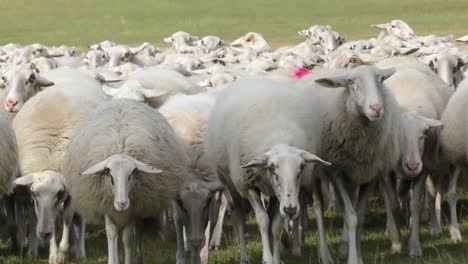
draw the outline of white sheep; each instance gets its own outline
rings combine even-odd
[[[433,54],[421,59],[425,63],[446,83],[455,87],[463,80],[462,68],[468,64],[468,56],[461,57],[451,52],[441,52],[443,53]]]
[[[101,102],[108,98],[101,90],[94,87],[75,85],[57,85],[40,93],[25,104],[22,110],[16,116],[12,124],[17,138],[19,159],[21,166],[21,177],[15,181],[17,185],[23,185],[27,187],[35,201],[34,206],[36,211],[37,225],[32,224],[32,232],[28,251],[32,256],[37,256],[38,238],[44,241],[50,240],[49,263],[62,263],[68,250],[68,231],[74,214],[65,206],[68,217],[64,217],[64,226],[62,238],[58,249],[56,242],[55,229],[55,223],[58,207],[61,203],[66,201],[66,186],[63,180],[62,166],[64,161],[65,150],[74,129],[85,116]],[[80,250],[77,255],[84,258],[84,241]],[[32,222],[36,221],[33,216]]]
[[[302,80],[307,90],[312,90],[311,95],[318,99],[320,108],[316,115],[321,116],[322,140],[322,148],[319,155],[334,165],[324,168],[319,175],[325,174],[326,179],[331,179],[335,190],[339,195],[343,203],[345,218],[340,253],[347,256],[347,263],[362,263],[362,256],[360,250],[360,236],[358,227],[362,226],[368,193],[368,184],[373,180],[395,168],[399,157],[398,129],[400,120],[400,111],[398,105],[393,96],[382,82],[394,73],[395,69],[381,70],[373,66],[360,66],[350,70],[346,70],[307,76]],[[354,206],[352,197],[355,192],[358,196],[358,204]],[[317,87],[319,85],[336,89],[328,89]],[[311,79],[315,81],[318,85],[310,84]]]
[[[188,159],[183,145],[163,116],[156,110],[142,103],[130,100],[112,100],[97,108],[87,117],[75,131],[68,146],[65,161],[64,172],[74,208],[87,220],[94,222],[100,222],[105,221],[108,241],[108,263],[119,264],[117,241],[119,231],[123,229],[123,240],[125,248],[125,264],[131,263],[133,243],[133,230],[135,226],[135,222],[145,218],[158,218],[174,197],[187,171]],[[136,240],[141,255],[141,237]]]
[[[461,173],[466,175],[466,162],[467,152],[466,143],[466,137],[468,130],[466,127],[467,113],[468,83],[468,79],[466,79],[460,83],[452,97],[450,99],[447,106],[442,115],[441,121],[444,125],[441,131],[440,139],[443,157],[445,159],[456,167],[456,169],[451,177],[449,181],[448,198],[447,198],[450,208],[451,221],[450,228],[451,239],[456,242],[461,241],[462,237],[459,228],[456,209],[457,198],[456,194],[457,181]]]
[[[238,47],[247,48],[251,49],[258,53],[266,52],[271,50],[270,46],[261,34],[256,32],[248,32],[243,36],[235,40],[230,43],[230,46]]]
[[[377,39],[381,39],[387,36],[394,36],[404,40],[411,39],[415,38],[416,35],[413,29],[405,22],[401,20],[392,20],[391,22],[383,24],[375,24],[370,26],[383,30],[382,31]]]
[[[210,237],[211,219],[211,205],[214,201],[215,193],[222,190],[224,187],[219,181],[216,174],[208,165],[204,154],[203,145],[204,138],[210,112],[215,102],[215,98],[212,94],[203,93],[195,95],[175,95],[162,105],[159,110],[167,119],[177,134],[185,144],[186,149],[190,160],[190,172],[181,186],[176,197],[173,202],[173,213],[177,236],[177,264],[185,263],[184,241],[182,231],[184,226],[186,230],[186,237],[190,242],[191,248],[192,264],[199,263],[208,264],[209,249],[208,245]]]
[[[13,183],[14,179],[18,176],[19,172],[19,164],[18,151],[16,142],[16,138],[11,123],[10,116],[4,111],[0,109],[0,147],[3,151],[2,158],[0,161],[0,169],[1,173],[0,178],[0,197],[13,191],[14,184]]]
[[[241,263],[248,263],[244,233],[244,221],[239,199],[241,197],[248,199],[254,210],[262,238],[263,252],[263,263],[280,264],[280,241],[284,226],[284,219],[295,219],[299,214],[301,209],[298,201],[299,189],[301,182],[310,180],[311,167],[305,165],[313,161],[328,164],[309,152],[318,151],[320,141],[318,137],[320,132],[318,116],[314,115],[313,106],[304,94],[292,88],[290,83],[265,80],[245,79],[231,84],[220,95],[210,117],[205,143],[207,158],[217,170],[219,175],[228,187],[233,199],[233,219],[239,235]],[[261,195],[271,196],[273,200],[277,197],[279,201],[275,207],[276,213],[273,219],[269,219],[261,199]],[[270,247],[268,228],[271,223],[273,248]]]

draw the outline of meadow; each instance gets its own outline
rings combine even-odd
[[[456,37],[468,34],[468,0],[380,0],[356,0],[350,1],[328,0],[235,0],[231,1],[219,0],[146,0],[134,1],[112,0],[43,0],[39,1],[23,0],[0,0],[0,45],[12,42],[21,44],[38,43],[49,45],[73,45],[85,50],[88,45],[108,39],[115,42],[136,45],[146,41],[157,45],[168,46],[161,40],[179,30],[186,31],[198,36],[217,35],[227,40],[232,40],[250,31],[261,32],[273,47],[296,44],[302,41],[296,32],[315,24],[327,24],[350,40],[375,36],[379,32],[368,25],[387,22],[393,19],[401,19],[409,23],[418,35],[434,34],[443,35],[452,34]],[[430,238],[427,224],[423,224],[421,239],[423,244],[424,256],[415,260],[407,257],[406,241],[408,234],[407,227],[402,230],[405,243],[402,255],[390,254],[390,244],[384,233],[386,218],[378,195],[373,196],[363,232],[364,263],[412,263],[421,264],[438,263],[449,264],[468,263],[468,192],[460,188],[460,201],[459,216],[464,242],[455,244],[449,240],[447,206],[444,202],[444,232],[441,238]],[[163,240],[159,235],[151,233],[145,236],[145,263],[158,264],[175,263],[175,237],[172,225],[165,229]],[[107,243],[103,226],[90,227],[86,237],[88,261],[76,261],[71,259],[66,263],[107,263]],[[315,220],[311,218],[302,257],[293,257],[285,250],[284,263],[306,264],[319,262]],[[1,222],[0,227],[0,264],[26,264],[47,263],[47,247],[41,251],[42,258],[37,259],[26,257],[24,252],[18,256],[9,253],[10,242]],[[222,248],[212,253],[210,263],[223,264],[239,263],[239,248],[233,237],[228,219]],[[327,236],[335,259],[343,219],[339,212],[327,211],[326,217]],[[252,264],[261,263],[261,246],[259,233],[254,218],[249,218],[247,234],[249,255]]]

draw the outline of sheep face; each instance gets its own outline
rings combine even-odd
[[[424,152],[425,140],[430,131],[430,129],[442,126],[442,121],[426,118],[415,112],[406,112],[402,114],[403,129],[402,148],[403,149],[401,160],[402,169],[405,175],[411,177],[416,177],[421,173],[423,166],[422,156]]]
[[[67,198],[67,194],[64,181],[62,174],[52,171],[43,171],[41,172],[28,175],[18,178],[15,182],[17,185],[28,186],[34,202],[35,213],[37,218],[37,223],[36,234],[39,239],[46,241],[52,237],[55,231],[55,221],[57,216],[58,208]]]
[[[186,229],[187,240],[191,242],[192,252],[198,252],[202,249],[206,242],[205,239],[205,230],[208,225],[211,205],[216,192],[223,190],[223,185],[218,182],[209,182],[211,183],[196,180],[183,185],[176,198],[176,207]]]
[[[108,52],[109,58],[109,67],[116,67],[120,65],[131,61],[134,57],[135,56],[142,51],[147,47],[148,43],[143,43],[143,44],[136,48],[132,48],[122,45],[117,45],[110,48]]]
[[[86,56],[83,60],[84,62],[89,64],[91,67],[95,67],[95,68],[103,66],[109,62],[109,57],[104,51],[100,50],[90,50],[86,55]]]
[[[319,44],[321,45],[325,52],[325,54],[330,54],[332,53],[338,48],[339,44],[339,43],[335,35],[332,31],[326,30],[328,31],[320,32],[318,35],[317,39]]]
[[[126,82],[118,89],[113,88],[103,85],[103,91],[107,94],[111,96],[115,99],[126,99],[135,100],[140,102],[144,102],[148,99],[163,96],[167,92],[156,89],[148,89],[142,86],[140,82],[136,80],[130,80]]]
[[[266,41],[261,34],[254,32],[250,32],[245,35],[233,41],[230,45],[232,46],[245,48],[249,48],[259,53],[271,50],[270,46],[269,45]]]
[[[372,26],[383,30],[387,32],[390,36],[391,35],[395,36],[401,39],[414,39],[416,35],[413,29],[405,22],[401,20],[394,20],[390,22],[391,23],[372,25]]]
[[[348,96],[346,106],[350,111],[357,111],[364,116],[370,121],[376,121],[381,119],[384,114],[384,105],[382,91],[384,79],[385,80],[395,73],[395,68],[381,70],[375,67],[362,65],[343,74],[324,78],[317,79],[315,82],[323,86],[333,88],[346,87]]]
[[[162,171],[152,167],[125,154],[115,154],[91,167],[83,172],[82,175],[100,174],[100,176],[107,178],[106,183],[110,185],[114,198],[114,208],[118,211],[124,211],[128,209],[130,205],[129,194],[132,190],[133,185],[132,180],[133,177],[145,177],[139,174],[143,173],[152,174],[161,173]]]
[[[444,82],[448,84],[456,87],[461,80],[462,76],[461,77],[460,71],[464,66],[468,64],[468,56],[464,58],[461,58],[454,54],[446,52],[432,56],[431,56],[428,64],[433,71],[438,74],[438,75]]]
[[[7,112],[13,113],[17,113],[28,99],[34,95],[39,92],[42,87],[47,87],[55,84],[54,83],[35,73],[31,68],[23,66],[19,66],[7,72],[2,76],[2,80],[6,87],[6,95],[4,101],[4,106]]]
[[[247,164],[242,166],[242,168],[264,168],[266,173],[265,177],[270,181],[272,188],[280,203],[279,208],[281,215],[285,218],[294,219],[300,214],[300,207],[298,198],[301,179],[302,175],[307,163],[315,162],[319,162],[329,166],[330,164],[322,160],[316,156],[306,151],[287,145],[275,145],[272,149],[252,160]]]

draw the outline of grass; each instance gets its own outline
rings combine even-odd
[[[418,34],[453,34],[457,36],[468,34],[468,17],[465,12],[468,8],[468,1],[460,0],[355,0],[351,1],[341,0],[296,0],[292,1],[276,0],[199,0],[195,1],[183,0],[142,0],[138,1],[118,0],[43,0],[39,1],[21,0],[0,0],[0,9],[2,23],[0,23],[1,43],[15,42],[23,44],[38,42],[50,45],[68,44],[82,47],[107,39],[122,43],[138,44],[144,41],[161,44],[162,38],[180,30],[187,31],[200,36],[211,34],[231,40],[249,31],[261,32],[275,46],[296,43],[300,41],[297,31],[315,24],[328,24],[349,39],[361,38],[375,36],[377,31],[369,27],[370,24],[381,23],[399,18],[408,22]]]
[[[106,39],[135,46],[145,40],[161,46],[163,38],[179,30],[187,31],[197,35],[218,35],[229,41],[249,31],[261,32],[273,46],[292,44],[301,41],[297,31],[315,24],[329,24],[348,39],[366,38],[377,35],[377,31],[368,26],[374,23],[383,23],[397,18],[407,21],[418,34],[453,34],[457,37],[468,34],[467,0],[352,0],[297,0],[293,1],[275,0],[199,0],[195,1],[181,0],[145,0],[135,1],[113,0],[43,0],[39,1],[21,0],[0,0],[1,21],[0,25],[1,43],[13,42],[23,44],[39,42],[49,45],[74,45],[82,48]],[[432,239],[428,234],[427,225],[422,230],[424,258],[410,259],[405,255],[390,255],[388,239],[384,236],[385,218],[379,199],[372,201],[363,236],[363,252],[366,263],[445,263],[468,263],[468,242],[453,244],[448,238],[447,224],[440,239]],[[145,259],[147,263],[175,263],[175,237],[171,226],[167,231],[165,242],[149,234],[145,239]],[[93,227],[87,234],[87,251],[89,260],[80,262],[71,260],[67,263],[107,263],[107,250],[105,232],[102,227]],[[315,223],[312,218],[302,257],[291,257],[286,251],[283,258],[285,263],[318,263],[318,243],[315,230]],[[239,263],[239,248],[232,238],[229,223],[227,223],[223,249],[212,253],[211,263]],[[41,251],[43,258],[37,259],[15,256],[9,253],[9,244],[5,232],[0,232],[0,264],[27,263],[47,263],[47,249]],[[251,263],[261,263],[261,245],[255,221],[250,219],[248,225],[248,249]],[[328,237],[333,254],[339,242],[339,231],[342,224],[340,215],[328,211],[326,221]],[[461,196],[459,215],[463,237],[468,238],[468,193],[464,192]],[[403,229],[403,235],[407,238],[407,229]],[[444,224],[448,214],[444,213]]]
[[[417,259],[412,259],[407,256],[407,248],[405,244],[402,255],[391,255],[390,250],[390,244],[384,233],[386,216],[381,207],[382,201],[372,197],[370,204],[370,212],[367,216],[363,236],[363,251],[365,263],[395,263],[408,264],[412,263],[421,264],[439,263],[450,264],[468,263],[468,240],[456,244],[450,241],[448,230],[448,211],[444,209],[443,216],[444,225],[443,234],[439,239],[430,237],[427,224],[422,224],[421,238],[424,256]],[[155,233],[148,233],[145,238],[145,263],[160,264],[175,264],[175,239],[174,230],[171,224],[165,231],[164,241]],[[84,264],[107,263],[107,248],[105,232],[103,227],[91,227],[87,233],[86,242],[88,261],[76,261],[71,259],[66,263],[75,264]],[[311,228],[307,233],[305,246],[302,257],[292,257],[286,249],[283,254],[283,263],[295,263],[300,264],[319,263],[318,250],[318,242],[314,219],[309,219]],[[239,248],[232,235],[232,228],[228,221],[226,225],[226,231],[223,237],[223,245],[221,250],[212,252],[210,264],[230,264],[239,263]],[[37,259],[12,255],[9,251],[10,243],[6,236],[6,232],[0,232],[0,264],[38,264],[47,263],[47,247],[40,252],[42,257]],[[342,220],[340,215],[331,211],[326,211],[326,224],[328,240],[336,263],[340,263],[337,257],[336,250],[339,243]],[[249,218],[247,226],[248,251],[251,263],[261,263],[261,248],[260,237],[255,219]],[[464,191],[459,193],[459,215],[463,237],[468,238],[468,220],[466,216],[468,212],[468,192]],[[404,227],[402,234],[406,243],[408,230]],[[444,203],[442,208],[447,209],[448,205]],[[120,249],[121,256],[124,250]]]

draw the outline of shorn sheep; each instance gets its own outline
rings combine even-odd
[[[108,241],[108,264],[119,264],[119,258],[117,240],[119,231],[123,229],[123,240],[125,248],[125,263],[130,264],[132,259],[133,237],[133,230],[137,221],[147,218],[158,218],[164,209],[170,205],[170,200],[174,198],[181,182],[187,173],[188,159],[182,143],[164,117],[156,110],[142,103],[129,100],[112,100],[96,109],[82,122],[73,135],[67,150],[65,161],[64,172],[70,191],[74,208],[87,220],[93,222],[105,222]],[[139,260],[142,261],[142,243],[140,230],[136,239]]]
[[[37,229],[31,234],[29,246],[29,254],[37,256],[37,238],[46,241],[50,239],[50,250],[49,263],[62,263],[69,248],[68,239],[68,228],[73,216],[72,212],[64,220],[64,230],[59,248],[57,248],[55,237],[55,221],[59,206],[63,202],[67,203],[66,186],[63,178],[62,167],[66,148],[73,131],[82,119],[100,102],[105,101],[108,97],[99,89],[95,87],[66,85],[62,86],[57,85],[37,94],[28,101],[16,116],[12,124],[15,131],[18,144],[18,150],[21,167],[21,177],[16,180],[17,185],[27,186],[34,201],[34,207],[36,211],[37,223]],[[84,243],[78,256],[84,257]],[[35,220],[33,216],[31,228],[35,228]]]
[[[244,219],[240,197],[247,199],[253,208],[259,226],[263,249],[263,264],[280,264],[281,238],[284,227],[284,221],[294,219],[299,215],[301,209],[298,202],[299,189],[302,182],[311,180],[311,166],[306,165],[314,161],[330,165],[311,153],[318,151],[320,131],[318,116],[313,115],[313,105],[302,92],[293,89],[289,83],[264,80],[248,79],[237,81],[226,88],[220,95],[210,117],[205,144],[207,157],[229,189],[233,204],[232,217],[239,235],[241,263],[250,263],[247,256],[244,229]],[[271,197],[271,205],[276,214],[270,220],[262,201],[262,196]],[[272,251],[270,245],[269,226],[272,231]]]
[[[209,115],[215,102],[215,96],[208,93],[193,95],[186,95],[180,94],[172,97],[158,110],[163,114],[174,129],[176,133],[184,142],[190,161],[190,170],[184,182],[181,186],[173,202],[173,216],[176,229],[177,239],[177,264],[185,263],[185,257],[183,233],[183,228],[185,228],[187,240],[190,242],[191,260],[192,264],[199,263],[208,264],[209,249],[208,245],[210,237],[211,221],[211,208],[216,193],[223,190],[224,186],[219,181],[215,172],[209,167],[204,154],[203,145]]]
[[[382,70],[372,66],[360,66],[350,70],[337,71],[319,76],[307,76],[303,80],[307,90],[312,90],[311,95],[320,100],[320,109],[316,114],[321,116],[322,140],[322,147],[319,155],[334,165],[327,167],[319,166],[320,174],[332,181],[335,190],[339,195],[343,204],[344,214],[344,225],[340,253],[347,256],[347,264],[362,263],[362,256],[360,250],[360,232],[367,204],[369,183],[380,176],[385,175],[396,166],[399,155],[398,129],[400,118],[400,111],[395,98],[382,82],[395,72],[394,68]],[[356,208],[353,204],[354,197],[357,197]],[[319,85],[337,89],[327,89],[319,87]],[[310,82],[314,80],[316,84]]]

